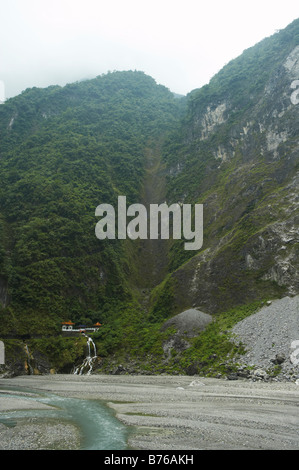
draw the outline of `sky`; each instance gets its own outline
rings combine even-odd
[[[140,70],[153,77],[157,83],[165,86],[173,92],[184,95],[206,84],[224,65],[261,40],[284,28],[299,16],[299,4],[298,0],[149,0],[0,0],[0,101],[18,94],[27,88],[60,85],[94,77],[115,70]]]

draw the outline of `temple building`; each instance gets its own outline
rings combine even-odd
[[[86,331],[87,332],[94,332],[98,330],[101,325],[102,327],[101,323],[97,322],[92,326],[94,327],[87,327],[84,325],[80,325],[76,328],[74,328],[75,325],[76,324],[70,321],[64,321],[66,322],[62,322],[62,331],[65,332],[77,332],[82,333]]]
[[[62,331],[68,331],[73,330],[73,326],[76,325],[70,321],[65,321],[67,322],[62,322]]]

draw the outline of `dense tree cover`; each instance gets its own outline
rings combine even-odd
[[[28,89],[19,96],[7,101],[0,109],[1,154],[0,167],[0,257],[1,277],[8,285],[10,302],[3,314],[3,332],[14,330],[19,333],[48,333],[60,327],[60,321],[69,318],[77,322],[81,318],[98,320],[105,305],[112,299],[127,299],[131,296],[128,281],[129,268],[125,245],[118,241],[99,241],[95,236],[95,207],[104,202],[116,206],[117,195],[126,195],[129,203],[138,202],[144,174],[144,150],[150,140],[158,139],[161,134],[171,129],[176,122],[179,108],[178,103],[170,91],[141,72],[114,72],[90,80],[61,87],[55,86],[44,89]]]

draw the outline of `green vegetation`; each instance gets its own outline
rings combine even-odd
[[[237,323],[258,310],[262,305],[259,300],[246,305],[233,308],[226,312],[216,315],[213,322],[202,332],[194,338],[185,338],[190,347],[182,351],[172,349],[171,358],[166,360],[167,355],[163,349],[163,344],[176,335],[176,330],[173,326],[166,330],[162,329],[163,321],[153,323],[143,320],[143,325],[136,336],[136,326],[140,326],[140,322],[134,325],[136,319],[132,308],[122,313],[116,322],[100,329],[93,337],[99,346],[99,354],[104,361],[104,370],[111,368],[110,364],[106,365],[105,359],[113,352],[113,358],[116,363],[124,364],[124,369],[129,369],[132,362],[136,367],[154,374],[162,371],[170,374],[183,373],[209,375],[214,376],[234,369],[230,364],[230,359],[244,351],[242,344],[234,344],[230,329]],[[126,327],[126,321],[130,321],[130,328]]]
[[[256,312],[261,306],[261,302],[253,302],[253,303],[233,308],[226,312],[216,315],[213,322],[207,326],[205,330],[196,337],[190,340],[191,346],[181,353],[174,354],[172,360],[169,365],[169,369],[173,371],[178,370],[184,373],[190,371],[192,375],[196,373],[202,375],[208,375],[213,376],[233,370],[234,366],[230,366],[230,360],[236,355],[244,353],[244,348],[242,344],[235,344],[232,339],[231,333],[231,329],[234,325],[248,316]]]
[[[144,175],[144,153],[149,141],[160,137],[175,125],[180,107],[179,103],[165,87],[158,86],[153,79],[140,72],[108,73],[93,80],[60,87],[27,90],[21,95],[6,102],[0,109],[0,124],[3,134],[1,145],[0,179],[1,231],[0,260],[3,278],[8,281],[10,302],[8,309],[10,317],[2,325],[2,334],[10,334],[12,329],[17,334],[49,334],[59,330],[61,321],[70,318],[77,322],[82,316],[97,321],[105,305],[115,299],[126,301],[132,297],[129,282],[130,267],[126,244],[113,240],[100,242],[95,236],[95,208],[103,202],[116,206],[117,195],[126,195],[128,203],[138,202]]]
[[[289,27],[249,49],[222,69],[207,85],[183,98],[177,98],[167,89],[142,72],[115,72],[63,87],[55,86],[29,89],[0,106],[1,157],[0,162],[0,297],[1,337],[6,338],[9,360],[14,364],[18,353],[23,363],[26,359],[22,338],[26,340],[33,357],[46,358],[49,366],[57,371],[67,371],[84,356],[84,339],[60,337],[61,322],[67,320],[91,325],[99,320],[103,326],[93,336],[101,360],[100,370],[110,370],[110,363],[134,363],[137,369],[150,372],[188,373],[192,370],[207,374],[221,373],[226,367],[223,363],[243,347],[232,344],[229,331],[232,325],[254,311],[263,299],[282,296],[289,290],[283,279],[269,275],[276,265],[276,257],[281,245],[278,231],[292,225],[293,178],[298,169],[298,108],[289,104],[290,79],[282,65],[299,40],[299,19]],[[164,247],[131,240],[98,240],[95,235],[95,208],[103,202],[117,207],[118,195],[126,195],[128,205],[153,199],[204,205],[204,247],[198,252],[183,250],[184,240],[172,240]],[[191,346],[183,351],[172,348],[168,358],[162,346],[176,334],[172,329],[164,331],[162,327],[167,319],[193,305],[214,315],[215,321],[191,341]],[[298,262],[294,254],[298,246],[292,238],[285,244],[284,251],[296,270]]]

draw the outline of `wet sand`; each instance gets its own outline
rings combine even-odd
[[[293,450],[299,450],[299,386],[291,382],[252,382],[245,380],[234,381],[184,376],[137,376],[121,375],[117,376],[99,375],[82,376],[66,375],[50,375],[46,376],[23,376],[10,379],[0,379],[0,390],[5,386],[23,387],[33,390],[50,392],[62,396],[87,399],[98,399],[104,401],[106,405],[113,409],[118,419],[131,427],[129,445],[131,449],[162,450],[235,450],[243,449]],[[29,404],[23,398],[2,398],[0,392],[0,411],[22,409]],[[77,446],[77,430],[67,427],[68,437]],[[30,399],[31,407],[49,406]],[[0,427],[0,437],[8,432]],[[33,433],[36,423],[31,423],[31,429]],[[30,435],[27,428],[28,440]]]

